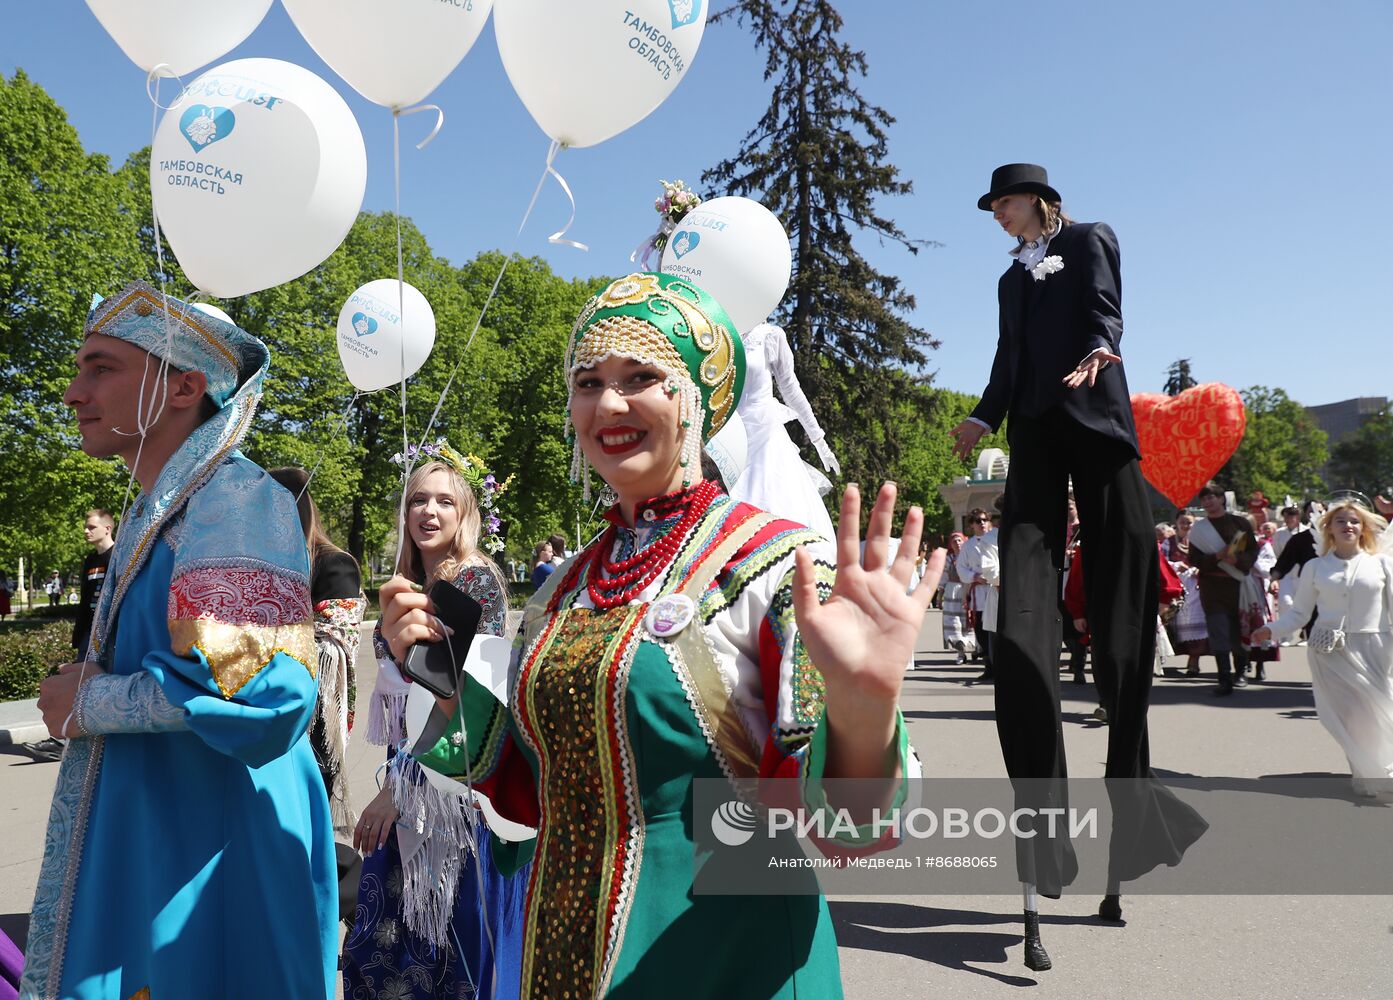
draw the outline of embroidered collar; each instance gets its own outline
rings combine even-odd
[[[625,524],[620,513],[620,505],[616,504],[605,513],[605,518],[621,530],[633,531],[637,529],[669,528],[681,518],[694,494],[702,484],[703,480],[687,488],[650,498],[637,505],[635,512],[635,524],[632,528]]]

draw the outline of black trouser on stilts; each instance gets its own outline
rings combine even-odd
[[[1088,563],[1085,590],[1095,681],[1110,724],[1105,778],[1126,780],[1114,795],[1113,866],[1123,879],[1134,878],[1162,862],[1174,864],[1207,824],[1151,777],[1147,731],[1158,598],[1158,556],[1148,497],[1137,459],[1128,445],[1082,427],[1058,409],[1038,418],[1011,415],[1008,427],[1010,462],[1000,536],[1001,590],[994,656],[997,726],[1008,774],[1014,779],[1047,779],[1029,783],[1031,797],[1067,808],[1067,770],[1059,703],[1058,656],[1062,633],[1060,598],[1069,484],[1071,477]],[[1022,880],[1035,882],[1043,895],[1056,895],[1077,873],[1077,861],[1066,837],[1018,840],[1017,858]],[[1039,809],[1038,800],[1023,805]]]

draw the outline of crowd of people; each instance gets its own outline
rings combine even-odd
[[[507,695],[461,675],[455,697],[434,704],[435,742],[412,729],[406,652],[418,643],[452,641],[426,590],[444,580],[479,603],[481,636],[505,632],[508,580],[482,547],[477,484],[448,445],[413,470],[405,490],[405,536],[395,575],[382,587],[366,736],[386,749],[381,793],[356,811],[345,790],[343,760],[357,699],[354,665],[365,603],[358,564],[325,536],[302,469],[261,470],[235,450],[250,423],[270,356],[244,331],[137,282],[92,308],[69,393],[89,454],[123,456],[142,490],[115,534],[84,654],[42,684],[38,709],[64,748],[26,950],[25,996],[84,996],[205,995],[211,979],[227,995],[332,995],[340,973],[347,996],[596,995],[622,986],[645,996],[669,982],[672,957],[696,938],[772,936],[792,947],[751,981],[745,962],[711,962],[700,971],[704,996],[839,993],[835,937],[822,899],[691,896],[691,831],[673,822],[699,775],[798,778],[813,803],[838,804],[825,779],[860,778],[880,789],[875,801],[899,800],[919,768],[897,706],[899,686],[943,562],[932,555],[915,586],[923,513],[913,507],[893,548],[894,486],[878,491],[862,551],[858,490],[846,489],[836,541],[734,499],[692,459],[730,417],[745,378],[741,341],[718,304],[694,285],[652,273],[612,282],[578,321],[567,362],[577,467],[598,473],[615,493],[604,533],[569,558],[562,538],[537,547],[532,566],[539,588],[525,612]],[[115,429],[134,424],[144,379],[162,382],[159,415],[136,441]],[[502,828],[537,834],[505,843],[468,805],[486,795]],[[140,885],[118,927],[106,926],[107,900],[124,885]],[[334,850],[334,831],[350,834],[362,865]],[[859,829],[843,848],[876,849]],[[690,929],[680,942],[663,933],[679,919]],[[336,924],[351,923],[340,957]]]
[[[1004,764],[1021,805],[1068,802],[1058,683],[1062,649],[1077,683],[1090,665],[1108,745],[1113,850],[1099,918],[1121,921],[1121,884],[1180,859],[1208,825],[1152,772],[1146,726],[1152,678],[1215,657],[1220,696],[1262,676],[1281,639],[1307,632],[1319,716],[1347,754],[1358,795],[1393,795],[1393,579],[1384,501],[1344,495],[1270,521],[1231,513],[1217,485],[1153,534],[1118,351],[1121,331],[1117,241],[1108,226],[1069,221],[1042,167],[1000,167],[979,203],[1017,242],[1001,286],[1002,339],[981,406],[953,432],[962,456],[1010,413],[1013,463],[995,512],[976,507],[943,551],[924,549],[924,513],[912,505],[895,534],[896,485],[879,488],[865,521],[855,483],[820,530],[783,512],[783,494],[821,510],[825,477],[784,447],[786,418],[802,421],[827,472],[838,465],[792,375],[782,331],[762,326],[747,344],[716,299],[671,274],[634,273],[607,284],[576,318],[564,361],[573,476],[585,494],[602,481],[603,530],[574,554],[559,535],[535,545],[525,571],[533,588],[507,652],[509,590],[522,582],[493,561],[495,519],[480,517],[491,478],[443,442],[406,461],[400,553],[379,595],[365,738],[382,749],[378,794],[355,806],[344,779],[366,602],[361,567],[326,536],[304,469],[263,470],[240,453],[272,359],[255,336],[138,281],[92,307],[65,400],[77,413],[84,452],[123,458],[141,490],[113,536],[110,514],[90,512],[92,603],[73,638],[80,655],[42,683],[38,706],[61,758],[19,988],[25,997],[334,996],[358,998],[655,996],[674,993],[706,997],[840,997],[836,933],[820,894],[723,896],[693,890],[708,855],[691,821],[697,781],[720,780],[753,810],[765,779],[790,778],[803,808],[845,810],[859,826],[834,826],[818,848],[837,858],[893,848],[896,833],[867,822],[875,810],[903,804],[921,770],[898,700],[928,606],[939,593],[945,642],[992,690]],[[1079,873],[1071,842],[1040,827],[1017,843],[1027,967],[1051,968],[1040,934],[1040,898],[1055,898]],[[712,443],[737,418],[747,429],[749,467],[780,469],[743,487]],[[461,673],[428,682],[414,653],[444,649]],[[473,636],[456,632],[448,607],[462,600],[478,614]],[[782,830],[773,852],[801,855],[793,830]],[[767,410],[777,382],[790,410]]]

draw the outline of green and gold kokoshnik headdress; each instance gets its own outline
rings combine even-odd
[[[575,374],[610,357],[630,358],[661,369],[682,397],[680,416],[685,430],[681,455],[685,486],[700,476],[701,446],[723,427],[739,402],[745,379],[745,347],[729,317],[713,297],[691,282],[658,273],[634,273],[615,281],[588,302],[578,318],[569,341],[566,362],[568,384],[573,391]],[[588,500],[590,469],[576,438],[574,445],[571,478],[582,482]],[[567,433],[573,434],[568,407]]]

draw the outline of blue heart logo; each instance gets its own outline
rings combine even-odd
[[[356,312],[352,318],[352,324],[355,334],[359,337],[370,335],[376,332],[378,328],[378,322],[373,318],[361,312]]]
[[[672,28],[675,29],[693,23],[701,13],[703,4],[701,0],[668,0],[671,16]]]
[[[679,260],[688,253],[695,249],[700,242],[700,235],[692,231],[680,231],[673,236],[672,246],[675,255]]]
[[[197,154],[208,146],[227,137],[233,131],[235,124],[235,117],[230,109],[205,105],[192,105],[180,116],[180,130]]]

